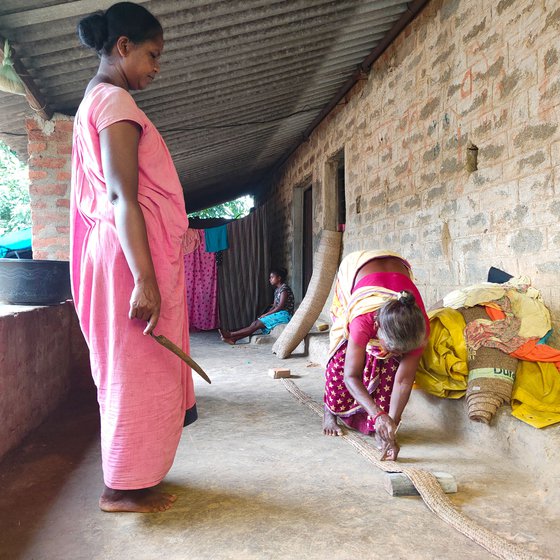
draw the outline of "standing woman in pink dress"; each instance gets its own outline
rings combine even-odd
[[[71,272],[74,299],[82,330],[89,347],[92,373],[96,385],[100,409],[102,461],[105,486],[98,505],[105,511],[157,512],[167,510],[177,498],[156,488],[172,466],[183,426],[196,419],[196,405],[190,368],[148,336],[155,328],[188,352],[189,346],[182,248],[188,227],[182,188],[166,145],[155,127],[138,107],[128,91],[148,88],[159,72],[159,61],[164,45],[162,28],[158,20],[143,7],[129,2],[122,2],[82,19],[77,27],[81,42],[96,51],[100,59],[98,71],[89,83],[75,118],[73,145],[71,223]]]

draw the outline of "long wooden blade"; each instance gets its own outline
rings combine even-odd
[[[211,384],[211,380],[201,367],[187,354],[180,348],[163,335],[155,335],[153,332],[149,334],[160,344],[172,352],[176,355],[186,363],[202,377],[207,383]]]

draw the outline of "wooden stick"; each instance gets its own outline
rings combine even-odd
[[[211,384],[211,380],[201,367],[187,354],[180,348],[172,342],[166,337],[162,335],[156,335],[152,332],[149,334],[160,344],[169,350],[176,355],[186,363],[200,375],[207,383]]]

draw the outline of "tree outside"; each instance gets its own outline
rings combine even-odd
[[[20,161],[17,156],[4,142],[0,141],[0,236],[9,233],[32,227],[29,191],[28,166]],[[238,219],[248,215],[254,204],[253,196],[244,196],[237,199],[206,209],[188,214],[188,217]]]
[[[0,236],[9,233],[32,227],[29,191],[28,166],[20,161],[14,152],[4,143],[0,140]]]
[[[254,204],[253,197],[251,196],[244,196],[232,201],[227,202],[210,208],[195,212],[189,214],[189,217],[195,217],[204,219],[213,218],[238,219],[248,215]]]

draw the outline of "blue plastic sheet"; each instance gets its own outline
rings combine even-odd
[[[8,252],[19,252],[30,251],[32,246],[32,228],[27,228],[22,230],[10,233],[0,237],[0,258],[4,258]]]

